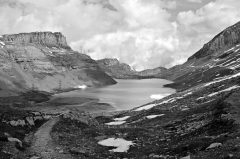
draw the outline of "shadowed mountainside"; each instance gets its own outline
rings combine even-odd
[[[61,90],[64,89],[73,88],[79,85],[83,85],[96,86],[112,84],[116,83],[113,79],[104,72],[97,64],[97,63],[88,56],[72,50],[67,44],[66,39],[61,33],[43,32],[34,32],[32,33],[24,33],[9,35],[4,35],[0,37],[0,57],[1,55],[0,64],[1,65],[0,72],[1,75],[0,80],[0,84],[2,90],[9,90],[14,92],[26,89],[35,89],[47,91],[52,91],[57,89]]]

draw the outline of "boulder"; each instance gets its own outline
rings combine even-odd
[[[217,148],[222,146],[222,143],[213,143],[208,147],[206,148],[207,150],[210,149]]]

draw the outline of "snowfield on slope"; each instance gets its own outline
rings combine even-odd
[[[230,87],[220,91],[212,93],[207,96],[211,97],[217,95],[223,92],[226,92],[234,90],[238,88],[240,88],[240,86],[235,85],[235,86]]]
[[[125,121],[117,121],[113,122],[105,123],[105,125],[110,125],[108,126],[113,125],[121,125],[127,122]]]
[[[159,100],[165,97],[171,95],[169,94],[153,94],[149,97],[152,99]]]
[[[118,118],[114,118],[115,121],[122,121],[126,120],[131,116],[126,116],[124,117]]]
[[[148,119],[155,119],[153,118],[164,116],[166,114],[161,114],[157,115],[149,115],[145,117]]]
[[[127,152],[131,145],[135,145],[134,144],[132,141],[128,141],[124,139],[120,138],[109,138],[98,142],[98,144],[99,144],[103,146],[107,146],[116,147],[116,149],[109,150],[109,151],[116,152]]]

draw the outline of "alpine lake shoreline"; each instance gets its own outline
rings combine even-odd
[[[53,139],[62,146],[56,139],[56,134],[61,136],[62,132],[57,129],[73,131],[78,127],[79,122],[85,124],[92,124],[92,122],[95,122],[95,118],[111,118],[116,115],[124,113],[130,110],[122,110],[118,111],[108,103],[100,103],[98,99],[94,98],[80,97],[54,97],[57,95],[63,93],[79,90],[82,89],[74,88],[66,88],[68,89],[56,90],[50,93],[43,91],[33,90],[29,90],[17,96],[0,97],[0,103],[1,121],[3,121],[0,126],[2,132],[10,134],[10,136],[14,137],[22,141],[24,147],[20,147],[17,143],[7,143],[0,141],[0,156],[3,158],[31,158],[31,156],[41,156],[41,154],[36,154],[30,151],[32,145],[34,141],[34,134],[47,122],[55,118],[61,119],[53,126],[51,134]],[[72,152],[70,147],[76,146],[74,144],[71,146],[67,149],[69,150],[63,149],[69,153],[76,156],[76,152]],[[67,128],[70,123],[76,124],[77,123],[76,127]],[[144,80],[145,78],[140,79],[135,80]]]
[[[60,159],[157,159],[239,159],[240,155],[240,59],[240,21],[234,25],[227,28],[217,35],[184,63],[166,70],[161,68],[149,72],[162,72],[162,77],[175,82],[164,86],[176,89],[175,93],[154,101],[126,111],[104,113],[111,106],[104,103],[99,103],[99,99],[87,98],[68,98],[56,99],[50,97],[54,94],[34,90],[30,90],[17,96],[0,97],[0,124],[1,132],[10,139],[17,142],[6,142],[0,141],[0,158],[7,159],[49,159],[53,158]],[[58,54],[51,54],[50,63],[59,62],[72,73],[72,77],[83,75],[81,79],[75,78],[64,79],[68,74],[59,77],[65,81],[64,86],[68,88],[70,80],[85,84],[89,82],[93,84],[112,84],[116,82],[103,70],[108,68],[112,62],[103,65],[103,69],[99,68],[98,64],[86,56],[62,48],[57,50]],[[85,113],[86,110],[96,111],[95,105],[101,108],[103,113]],[[58,85],[56,81],[53,87],[43,80],[44,88],[52,87],[56,88]],[[122,67],[130,69],[115,61],[117,70]],[[57,45],[66,46],[65,38]],[[12,84],[17,88],[22,83],[16,83],[13,79]],[[54,80],[53,74],[48,75],[52,84]],[[44,49],[50,53],[52,49],[40,46]],[[75,107],[80,104],[85,111]],[[56,67],[51,67],[56,71],[63,71]],[[24,60],[19,59],[21,64],[26,64]],[[75,62],[76,66],[71,62],[79,57]],[[24,56],[26,51],[20,51]],[[65,54],[62,58],[59,52]],[[37,36],[42,33],[33,33]],[[51,33],[43,33],[51,36]],[[13,38],[8,36],[7,40]],[[32,58],[26,60],[31,62]],[[23,36],[22,34],[13,37]],[[111,73],[113,69],[107,71]],[[64,56],[70,57],[71,60]]]
[[[229,109],[229,101],[233,101],[234,97],[240,93],[225,93],[214,99],[207,99],[204,101],[197,101],[200,106],[190,109],[186,107],[174,108],[174,104],[156,108],[148,109],[142,111],[130,110],[117,112],[113,111],[103,113],[87,113],[85,112],[90,105],[108,107],[108,104],[98,103],[97,99],[82,98],[77,100],[69,98],[57,99],[50,100],[53,95],[45,92],[31,91],[16,97],[0,98],[2,104],[10,104],[1,117],[7,118],[6,113],[10,119],[20,119],[29,116],[36,117],[35,114],[42,117],[35,121],[35,125],[29,126],[29,123],[24,126],[10,127],[2,126],[4,131],[9,133],[14,137],[18,138],[23,141],[23,148],[9,143],[7,147],[4,146],[0,156],[10,157],[24,159],[22,158],[45,157],[42,153],[46,153],[52,157],[68,159],[70,155],[73,158],[97,158],[101,159],[110,158],[181,158],[195,154],[197,158],[207,158],[219,156],[228,157],[232,155],[239,155],[239,148],[232,144],[239,141],[239,127],[233,120],[221,115],[226,113],[226,109]],[[41,151],[37,152],[31,148],[35,141],[35,133],[46,123],[51,120],[57,118],[58,120],[53,126],[50,133],[51,137],[51,142],[54,146]],[[108,138],[125,139],[134,143],[126,152],[113,152],[114,147],[104,146],[97,143]],[[177,92],[163,99],[179,98],[177,104],[184,105],[192,105],[197,96],[204,94],[206,90],[197,90],[193,93],[186,92],[183,96],[181,91],[176,90]],[[230,141],[224,150],[218,151],[208,148],[213,143],[222,143],[228,141]],[[130,117],[125,124],[115,125],[108,125],[105,123],[112,123],[117,118],[123,118],[127,116]],[[77,104],[83,104],[86,109],[82,110],[73,106]],[[145,119],[153,114],[156,116],[152,118],[150,123]],[[161,103],[161,99],[148,104]],[[44,116],[52,116],[48,118],[44,118]],[[67,104],[72,106],[62,106]],[[24,109],[20,106],[24,104]],[[180,93],[182,98],[178,97]],[[159,113],[163,115],[158,117]],[[21,111],[17,108],[21,107]]]

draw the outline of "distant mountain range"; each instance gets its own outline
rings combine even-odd
[[[202,82],[207,82],[213,80],[216,76],[220,77],[224,75],[228,75],[233,74],[239,70],[240,70],[240,64],[238,59],[240,51],[240,22],[234,25],[229,27],[217,35],[210,41],[204,45],[201,49],[194,54],[183,64],[174,66],[168,69],[161,67],[153,69],[149,69],[139,72],[132,70],[130,66],[124,63],[120,63],[117,59],[103,59],[97,61],[101,68],[108,74],[114,78],[163,78],[175,81],[176,83],[167,85],[176,88],[188,88],[196,85]]]
[[[105,59],[97,60],[97,62],[102,69],[110,76],[117,79],[136,79],[155,78],[162,78],[165,73],[166,75],[167,69],[163,67],[159,67],[154,69],[149,69],[141,71],[137,71],[132,69],[128,64],[124,63],[122,63],[116,59],[107,58]]]

